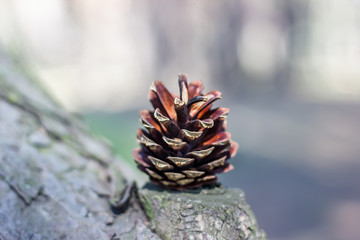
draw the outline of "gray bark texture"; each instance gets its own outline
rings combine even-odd
[[[180,192],[164,191],[148,185],[138,191],[128,183],[138,176],[123,160],[115,157],[109,144],[104,140],[93,136],[80,118],[65,111],[42,90],[23,63],[0,51],[0,240],[27,239],[139,239],[265,239],[264,233],[258,229],[255,218],[245,201],[243,192],[239,190],[218,188]]]
[[[244,239],[251,240],[266,240],[265,233],[258,228],[255,217],[246,201],[244,192],[239,189],[229,189],[218,187],[210,189],[198,189],[183,191],[182,193],[163,190],[153,186],[148,185],[139,191],[139,197],[154,230],[164,239],[171,239],[175,240],[188,239],[201,240],[205,239],[210,240]]]

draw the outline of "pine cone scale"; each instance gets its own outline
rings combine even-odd
[[[180,95],[180,99],[186,104],[188,103],[188,99],[189,95],[188,94],[188,90],[187,77],[185,75],[181,74],[179,76],[179,81]]]
[[[201,93],[203,90],[203,85],[201,81],[193,81],[195,82],[191,82],[188,86],[188,91],[189,99],[191,99],[197,96],[201,95]]]
[[[174,105],[174,99],[170,92],[166,89],[162,82],[156,81],[154,83],[156,93],[155,91],[155,93],[158,98],[159,101],[163,107],[167,115],[172,119],[176,121],[177,117]]]
[[[210,147],[210,148],[198,150],[196,151],[197,150],[188,153],[187,155],[189,156],[193,156],[194,157],[198,160],[201,160],[208,156],[215,148],[216,147]]]
[[[166,158],[171,161],[175,166],[179,168],[186,167],[190,166],[195,160],[194,158],[176,157],[172,157],[170,156]]]
[[[194,111],[195,115],[192,114],[192,112],[190,112],[190,115],[194,117],[192,118],[202,118],[204,114],[206,114],[211,107],[213,103],[217,100],[221,99],[221,93],[218,91],[213,91],[208,95],[207,96],[207,100],[201,105],[200,109],[196,111],[196,110]]]
[[[196,178],[201,176],[205,174],[205,171],[189,170],[185,170],[187,171],[181,171],[189,178]]]

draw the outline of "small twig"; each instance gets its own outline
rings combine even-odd
[[[118,194],[114,195],[110,200],[111,210],[116,214],[120,214],[122,213],[128,208],[132,195],[136,188],[136,183],[134,182],[128,182],[126,185],[124,190]]]

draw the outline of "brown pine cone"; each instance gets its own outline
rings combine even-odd
[[[203,84],[199,81],[194,81],[188,85],[186,76],[180,73],[179,78],[180,96],[170,93],[160,81],[155,81],[150,90],[150,101],[155,110],[151,111],[144,110],[139,113],[142,126],[147,130],[139,129],[137,137],[141,147],[134,150],[133,155],[139,169],[148,174],[152,182],[167,188],[180,190],[198,187],[217,182],[216,174],[230,171],[234,167],[226,161],[235,155],[238,145],[232,141],[230,133],[226,131],[226,118],[230,109],[220,107],[211,110],[213,102],[221,98],[221,94],[218,90],[203,94]]]

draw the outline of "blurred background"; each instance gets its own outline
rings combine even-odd
[[[193,1],[87,0],[0,0],[0,46],[11,51],[21,52],[28,60],[30,66],[52,95],[68,110],[82,113],[95,133],[103,135],[112,141],[117,153],[135,167],[131,155],[132,149],[136,147],[136,130],[140,125],[138,121],[138,110],[151,108],[146,97],[152,80],[161,80],[173,91],[177,91],[177,73],[186,73],[189,80],[202,80],[207,90],[217,89],[223,92],[223,99],[216,104],[232,109],[228,119],[229,130],[240,146],[238,154],[232,161],[236,169],[219,178],[225,186],[243,188],[261,226],[266,230],[269,240],[306,240],[310,239],[339,240],[358,240],[360,235],[360,66],[360,0],[261,0]]]

